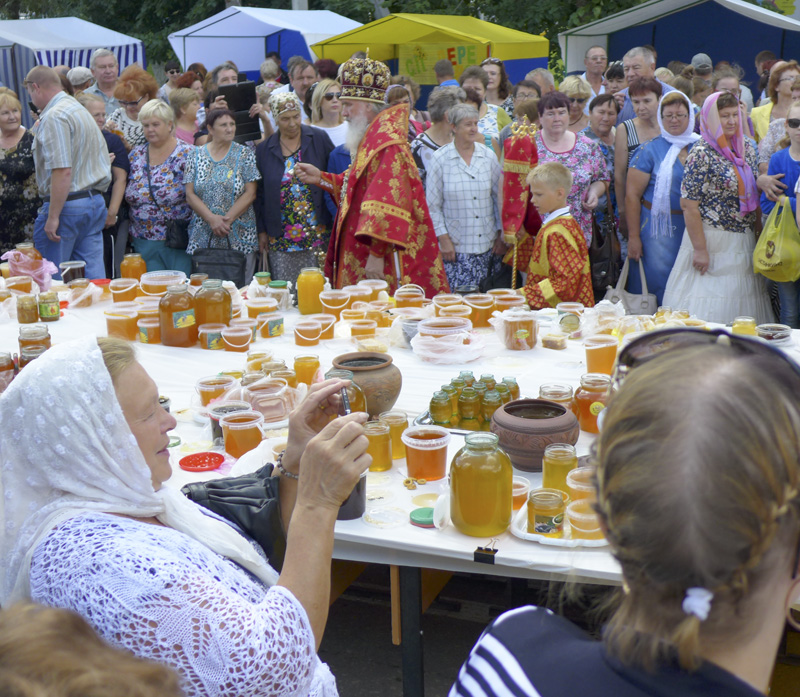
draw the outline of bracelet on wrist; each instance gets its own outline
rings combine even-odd
[[[284,466],[282,462],[283,457],[285,450],[278,455],[276,463],[276,467],[281,475],[286,477],[290,479],[298,480],[300,475],[289,472]]]

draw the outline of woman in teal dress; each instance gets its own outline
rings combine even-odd
[[[636,150],[629,167],[625,194],[628,229],[628,256],[633,262],[642,259],[648,291],[656,295],[660,305],[666,284],[680,246],[685,226],[680,203],[680,187],[688,151],[699,138],[694,132],[694,112],[687,97],[678,91],[668,93],[661,98],[657,116],[662,134]],[[627,290],[633,293],[642,293],[642,286],[638,264],[631,264]]]

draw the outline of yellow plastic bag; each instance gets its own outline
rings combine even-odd
[[[768,217],[753,253],[753,265],[755,273],[759,273],[776,282],[792,282],[800,278],[800,236],[794,215],[786,197],[782,197],[780,201],[776,204]]]

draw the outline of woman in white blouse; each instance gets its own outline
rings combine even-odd
[[[0,398],[0,422],[9,425],[0,444],[0,469],[5,496],[0,603],[4,605],[26,598],[45,605],[73,610],[85,617],[106,641],[142,657],[169,665],[179,673],[185,693],[191,696],[336,696],[335,680],[316,654],[327,619],[334,523],[340,506],[370,462],[362,426],[368,415],[357,413],[328,422],[337,412],[337,393],[347,383],[333,379],[313,386],[304,402],[291,414],[289,443],[277,471],[280,518],[273,527],[289,529],[281,575],[272,568],[262,552],[225,520],[205,513],[176,489],[161,486],[171,473],[167,434],[177,423],[160,405],[158,388],[135,358],[131,345],[121,340],[89,338],[56,345],[16,378]]]
[[[501,170],[495,153],[480,142],[475,142],[478,135],[478,111],[471,105],[457,104],[448,111],[448,117],[454,136],[453,141],[433,153],[427,171],[426,196],[448,279],[451,288],[476,285],[487,275],[491,256],[497,244],[497,253],[503,253],[498,193]]]
[[[341,95],[342,89],[338,81],[330,79],[324,79],[312,87],[313,93],[311,100],[311,122],[314,127],[324,129],[335,146],[344,144],[348,130],[348,123],[343,120],[342,113]]]

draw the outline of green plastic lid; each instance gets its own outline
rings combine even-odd
[[[273,280],[269,282],[269,287],[274,288],[286,288],[287,286],[287,281],[283,280]]]
[[[270,278],[271,276],[270,272],[257,272],[253,275],[258,278],[262,278],[267,277],[265,278]]]
[[[410,516],[410,521],[412,525],[425,528],[434,528],[433,518],[434,510],[432,507],[420,507],[422,508],[417,508],[411,511]]]

